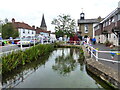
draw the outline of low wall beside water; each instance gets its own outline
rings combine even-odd
[[[87,65],[87,69],[94,74],[106,82],[110,85],[114,87],[115,88],[119,88],[120,90],[120,74],[116,71],[110,67],[107,66],[98,61],[93,60],[95,59],[90,58],[89,54],[87,52],[85,47],[83,45],[82,47],[84,52],[85,60]]]

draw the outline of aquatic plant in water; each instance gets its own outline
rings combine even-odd
[[[53,50],[54,49],[53,45],[48,44],[44,45],[41,44],[37,45],[28,49],[24,51],[21,51],[13,52],[10,54],[6,56],[2,56],[1,59],[2,57],[2,73],[9,72],[12,70],[13,70],[19,66],[21,65],[25,65],[27,63],[31,63],[33,61],[38,59],[38,57],[45,55],[49,52]]]

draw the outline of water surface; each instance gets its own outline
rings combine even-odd
[[[3,83],[3,88],[9,88],[7,87],[16,88],[107,88],[110,90],[110,87],[102,81],[98,79],[92,74],[86,70],[86,66],[85,66],[83,57],[81,54],[79,49],[67,48],[59,48],[55,50],[49,55],[48,55],[43,58],[41,58],[37,61],[33,62],[32,63],[25,66],[15,71],[8,75],[4,76],[3,75],[3,80],[2,85]]]

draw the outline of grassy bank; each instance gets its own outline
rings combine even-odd
[[[45,55],[51,53],[49,52],[53,51],[54,48],[53,45],[45,45],[39,44],[41,45],[37,45],[34,47],[30,47],[32,48],[27,49],[24,51],[13,52],[10,54],[6,56],[3,56],[2,59],[2,73],[9,72],[15,69],[19,66],[24,65],[27,63],[32,63],[32,61],[34,61],[38,59],[38,57],[41,57]]]

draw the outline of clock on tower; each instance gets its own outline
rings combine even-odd
[[[85,13],[84,15],[83,11],[80,15],[80,19],[83,20],[84,20]]]

